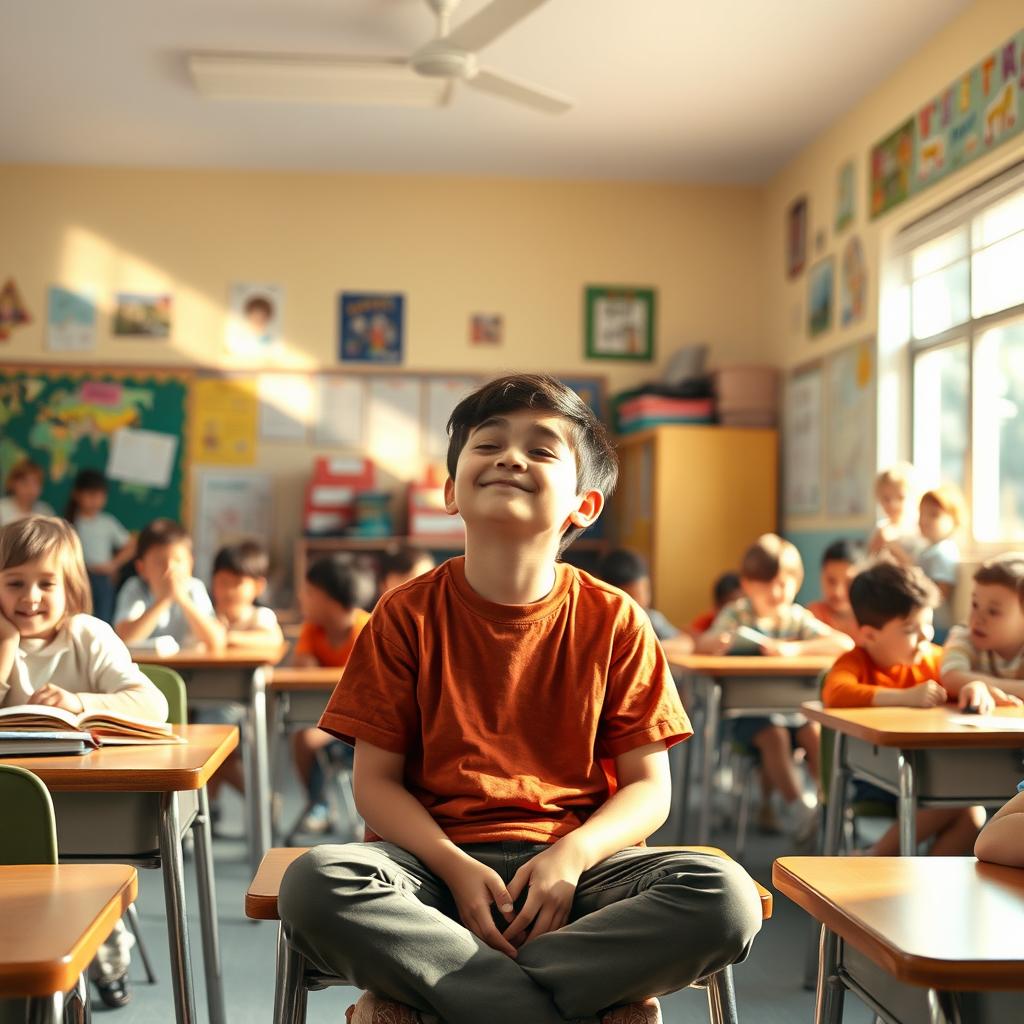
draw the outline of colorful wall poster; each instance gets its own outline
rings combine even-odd
[[[783,454],[783,495],[784,511],[787,516],[817,515],[821,511],[822,455],[822,405],[823,375],[820,366],[793,373],[787,383],[784,407]]]
[[[808,205],[806,197],[800,197],[791,204],[787,211],[786,220],[786,263],[787,277],[791,279],[802,273],[806,264],[808,225]]]
[[[837,517],[868,517],[873,504],[874,450],[875,379],[873,342],[865,339],[830,356],[826,364],[826,495],[827,515]]]
[[[256,457],[257,429],[259,409],[256,380],[252,378],[199,378],[194,383],[192,393],[191,456],[193,463],[203,465],[253,465]]]
[[[172,316],[173,299],[170,294],[153,294],[118,292],[115,298],[115,309],[113,319],[113,335],[120,337],[132,336],[159,339],[165,339],[170,336]]]
[[[813,265],[808,275],[808,328],[810,336],[814,337],[830,330],[833,323],[834,289],[834,257],[830,256]]]
[[[47,344],[50,351],[86,351],[96,348],[96,305],[90,297],[58,286],[52,286],[48,292],[48,319]]]
[[[284,292],[281,286],[273,284],[258,284],[236,283],[229,288],[229,313],[227,329],[227,345],[229,352],[242,358],[251,359],[268,358],[277,354],[282,332],[282,323]]]
[[[395,293],[342,293],[339,297],[339,358],[343,361],[379,364],[397,364],[402,362],[404,323],[404,295]]]
[[[478,313],[472,315],[470,319],[470,343],[476,345],[500,345],[503,340],[503,317],[499,314],[486,314]]]
[[[11,330],[15,328],[31,322],[31,317],[22,299],[21,294],[13,278],[8,278],[0,290],[0,341],[6,340],[10,335]]]
[[[876,217],[912,195],[918,193],[1024,131],[1024,33],[1023,29],[990,53],[918,109],[904,125],[873,148],[871,156],[871,216]],[[891,142],[897,136],[898,144],[894,153]]]
[[[837,185],[835,223],[835,233],[840,233],[854,221],[856,214],[855,162],[851,160],[843,164],[839,169],[837,176]]]
[[[860,238],[855,235],[848,240],[843,250],[840,263],[840,319],[843,327],[859,322],[864,316],[866,310],[867,272],[863,248]]]

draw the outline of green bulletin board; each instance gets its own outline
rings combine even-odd
[[[111,479],[107,510],[131,530],[138,530],[157,517],[183,518],[187,408],[189,375],[181,373],[142,370],[126,372],[25,367],[0,371],[0,479],[4,480],[11,465],[28,456],[45,470],[43,497],[59,514],[64,511],[76,472],[87,467],[106,472],[113,433],[122,428],[151,431],[178,438],[168,485],[161,488]]]

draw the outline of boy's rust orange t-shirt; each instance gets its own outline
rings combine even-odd
[[[880,668],[863,648],[857,647],[841,656],[829,671],[822,690],[822,703],[827,707],[864,707],[873,705],[874,695],[879,687],[903,689],[912,687],[929,680],[940,681],[940,668],[942,647],[927,643],[914,663],[907,665],[900,664],[884,669]]]
[[[329,642],[326,630],[321,626],[308,622],[303,624],[295,649],[294,654],[312,654],[320,666],[329,667],[346,667],[358,637],[370,619],[370,613],[358,607],[353,612],[352,628],[344,641],[339,646],[334,646]]]
[[[376,608],[321,719],[320,727],[351,743],[358,739],[405,756],[405,784],[455,843],[510,841],[553,842],[577,828],[614,790],[614,767],[607,760],[659,739],[669,746],[691,735],[691,726],[680,702],[663,652],[643,610],[618,590],[566,564],[558,563],[554,590],[539,603],[510,607],[485,600],[468,586],[461,556],[386,594]]]

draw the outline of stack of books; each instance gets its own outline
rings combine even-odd
[[[40,705],[18,705],[0,709],[0,756],[24,756],[38,754],[83,754],[100,746],[178,744],[186,742],[184,738],[175,734],[168,723],[158,723],[110,711],[98,711],[76,714],[65,709]]]

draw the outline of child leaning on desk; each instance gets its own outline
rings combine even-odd
[[[133,663],[128,650],[109,625],[90,615],[91,595],[80,540],[71,525],[54,517],[30,516],[0,528],[0,705],[37,704],[63,708],[72,712],[110,710],[158,722],[166,721],[168,709],[164,696]],[[89,969],[106,1006],[121,1007],[130,1000],[127,977],[132,939],[120,921]]]
[[[744,597],[722,608],[707,632],[697,639],[697,652],[712,654],[755,652],[783,658],[814,654],[838,654],[852,647],[850,638],[826,625],[794,600],[803,580],[803,563],[795,546],[774,534],[764,534],[745,552],[739,569]],[[745,716],[733,720],[734,740],[753,748],[760,757],[764,799],[761,812],[761,827],[767,831],[775,827],[768,796],[773,789],[779,792],[788,809],[788,829],[799,842],[807,839],[817,824],[816,803],[806,798],[793,758],[794,748],[804,749],[812,779],[818,781],[819,737],[817,726],[798,713],[778,713],[771,716]]]
[[[927,708],[946,703],[948,694],[939,681],[942,650],[932,642],[932,611],[941,598],[937,588],[919,568],[882,561],[858,575],[850,586],[850,599],[858,625],[856,648],[838,659],[826,678],[821,699],[826,707],[897,706]],[[932,855],[968,855],[985,819],[982,807],[920,809],[917,815],[917,835],[921,841],[934,837]],[[968,682],[959,692],[959,707],[989,711],[995,703],[1008,703],[1005,698],[994,697],[983,681]],[[897,798],[868,782],[854,781],[856,799],[895,805]],[[867,853],[891,857],[899,854],[898,824],[894,824]]]
[[[287,939],[320,969],[355,980],[365,989],[350,1022],[443,1020],[448,1024],[565,1024],[566,1020],[651,1023],[661,1020],[653,995],[677,990],[744,957],[761,923],[756,890],[738,864],[706,853],[642,847],[643,842],[666,820],[672,797],[666,747],[691,735],[662,650],[644,611],[614,588],[558,559],[571,540],[596,520],[617,476],[615,453],[600,422],[576,393],[547,375],[515,375],[490,382],[460,402],[450,418],[446,509],[466,521],[466,553],[382,597],[320,722],[323,728],[355,745],[355,798],[375,842],[317,846],[293,863],[282,881],[279,904]]]

